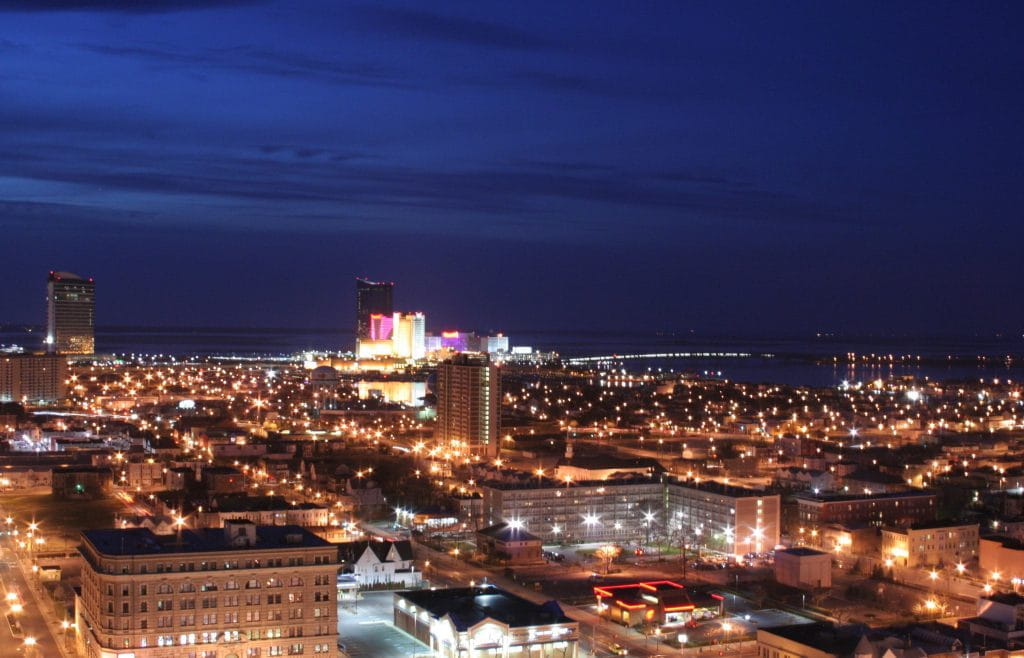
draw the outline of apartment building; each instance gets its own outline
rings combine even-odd
[[[539,478],[514,482],[486,482],[482,484],[484,522],[489,524],[506,523],[523,528],[546,541],[633,541],[669,537],[732,555],[771,550],[779,543],[780,497],[775,494],[710,482],[682,481],[655,475],[635,475],[629,478],[573,482]]]
[[[928,491],[875,494],[800,494],[796,496],[799,527],[812,529],[828,524],[841,524],[864,523],[877,526],[902,526],[934,521],[937,509],[937,494]]]
[[[977,557],[979,546],[979,527],[977,523],[930,522],[914,524],[908,527],[887,527],[882,529],[881,550],[883,557],[894,560],[896,565],[914,567],[919,566],[950,565],[969,561]]]
[[[79,655],[89,658],[113,658],[130,655],[136,658],[261,658],[269,656],[298,656],[337,657],[337,547],[298,526],[259,526],[247,521],[231,521],[222,529],[184,530],[162,537],[145,528],[83,531],[80,552],[83,558],[82,589],[76,600],[77,647]]]

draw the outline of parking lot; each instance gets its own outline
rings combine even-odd
[[[408,635],[394,628],[392,606],[393,594],[389,592],[365,592],[360,600],[340,602],[338,608],[338,618],[339,640],[348,656],[355,658],[412,658],[416,656],[430,656],[429,648],[418,642]]]

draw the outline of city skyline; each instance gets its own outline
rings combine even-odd
[[[1014,81],[1022,60],[1014,31],[1023,11],[1018,5],[757,5],[596,5],[457,6],[293,4],[278,2],[155,2],[139,7],[106,2],[0,2],[11,36],[0,43],[6,64],[0,140],[0,258],[6,285],[0,316],[6,322],[37,322],[39,270],[87,271],[105,286],[96,308],[102,324],[184,325],[231,326],[352,326],[351,309],[331,296],[358,274],[403,282],[403,298],[446,326],[626,329],[648,327],[730,334],[752,323],[773,331],[932,332],[1017,331],[1024,323],[1014,246],[1022,236],[1019,221],[1023,92]]]

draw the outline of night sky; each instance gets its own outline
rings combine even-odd
[[[0,0],[0,322],[42,322],[47,271],[63,269],[97,278],[98,324],[299,327],[353,326],[355,275],[396,281],[396,306],[428,313],[428,328],[694,329],[702,333],[1018,331],[1024,326],[1020,248],[1024,237],[1024,4],[1015,2],[512,2],[404,3],[152,1]]]

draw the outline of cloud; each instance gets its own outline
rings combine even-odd
[[[412,87],[406,75],[393,69],[369,62],[353,62],[311,57],[300,53],[245,46],[225,48],[211,48],[195,51],[184,51],[179,48],[158,44],[116,45],[89,43],[74,44],[80,50],[100,55],[141,61],[172,68],[180,68],[193,72],[205,69],[216,69],[292,79],[299,78],[331,83],[367,86]]]
[[[412,165],[375,159],[337,157],[325,149],[301,145],[252,147],[247,151],[207,149],[201,152],[185,147],[152,153],[143,146],[123,147],[96,140],[91,146],[78,145],[70,155],[60,139],[0,150],[0,175],[102,191],[115,206],[124,199],[152,197],[142,207],[161,207],[167,218],[192,207],[190,221],[203,221],[202,215],[265,218],[264,227],[302,217],[318,230],[365,228],[386,217],[385,229],[419,226],[426,222],[435,233],[460,232],[482,220],[493,233],[515,233],[526,223],[551,236],[577,230],[619,233],[644,225],[651,227],[689,221],[717,223],[850,224],[856,220],[838,208],[779,190],[763,189],[744,180],[702,171],[628,171],[599,163],[543,161],[441,167]]]
[[[372,6],[360,6],[353,10],[354,16],[368,27],[378,30],[383,34],[462,45],[482,46],[513,50],[551,50],[561,48],[561,44],[535,34],[511,26],[471,19],[445,15],[418,9]]]
[[[266,0],[0,0],[0,11],[25,12],[45,12],[62,11],[128,13],[159,13],[251,5],[260,3]]]

